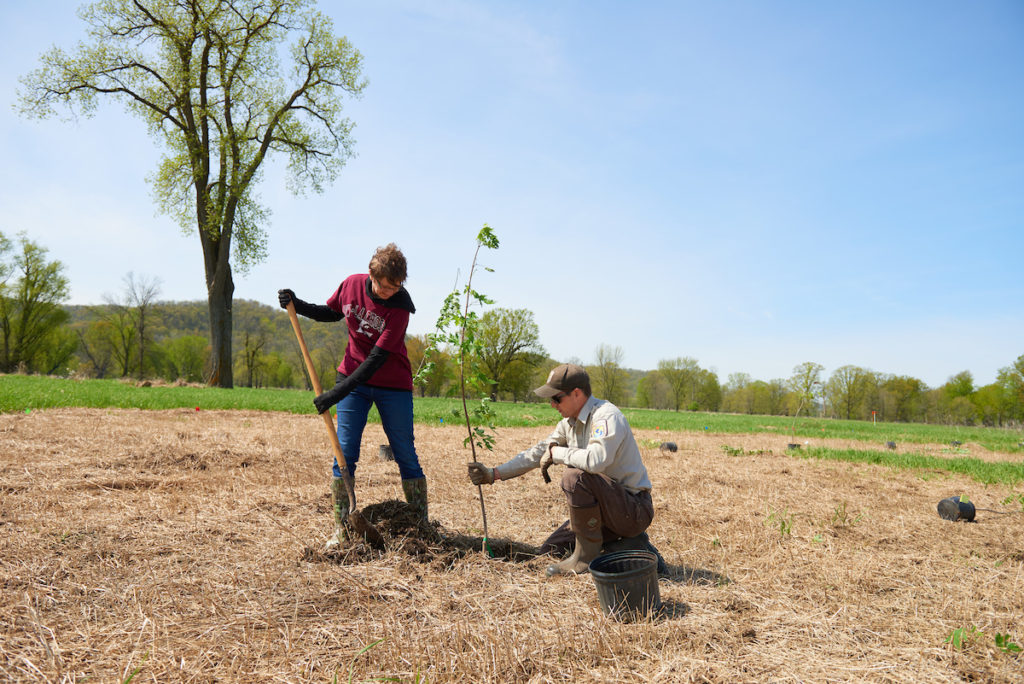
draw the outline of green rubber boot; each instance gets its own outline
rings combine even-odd
[[[583,508],[570,508],[570,525],[576,537],[576,543],[572,554],[567,558],[548,567],[545,574],[549,577],[553,577],[561,574],[583,574],[589,572],[589,563],[601,554],[602,542],[602,524],[601,511],[599,506]]]
[[[334,477],[331,483],[331,489],[333,505],[333,514],[335,526],[333,534],[327,541],[325,545],[325,550],[330,550],[338,546],[348,539],[346,523],[350,510],[350,505],[348,495],[343,478]]]
[[[428,522],[428,510],[427,487],[426,477],[422,478],[406,479],[402,479],[402,488],[406,500],[420,515],[424,522]]]

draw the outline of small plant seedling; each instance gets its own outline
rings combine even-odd
[[[494,415],[490,407],[489,389],[491,381],[479,362],[481,346],[478,336],[480,316],[470,308],[473,303],[481,306],[495,303],[489,298],[472,288],[473,277],[478,267],[478,257],[481,248],[498,249],[499,240],[490,227],[486,223],[476,237],[476,248],[465,286],[461,290],[457,288],[448,295],[442,305],[435,332],[429,335],[429,345],[424,354],[424,362],[413,381],[419,383],[435,370],[433,359],[443,345],[455,350],[459,372],[462,412],[468,434],[463,443],[471,448],[473,462],[478,462],[477,449],[493,451],[495,440]],[[478,487],[483,523],[483,550],[493,556],[489,547],[486,512],[482,488]],[[481,398],[473,410],[469,410],[467,398],[469,392]]]
[[[954,629],[950,635],[947,638],[944,643],[949,644],[954,648],[960,650],[963,645],[965,631],[963,627]]]
[[[1024,512],[1024,493],[1017,493],[1009,496],[1002,500],[1002,505],[1019,505],[1021,509],[1021,512]]]
[[[818,544],[823,542],[824,539],[822,534],[818,532],[812,539],[812,543]]]
[[[731,456],[736,457],[744,455],[744,450],[741,448],[733,447],[726,445],[722,445],[721,448],[727,455]]]
[[[1018,653],[1022,651],[1022,647],[1012,641],[1010,635],[1008,634],[997,633],[995,637],[995,646],[1007,654]]]
[[[949,644],[955,649],[960,650],[966,645],[975,642],[985,634],[975,626],[973,625],[969,628],[962,627],[954,629],[944,643]]]
[[[767,513],[765,524],[767,526],[773,526],[778,528],[780,533],[780,537],[784,538],[792,534],[793,522],[793,516],[789,511],[784,509],[780,511],[769,509]]]
[[[855,518],[851,519],[847,510],[847,501],[843,500],[838,506],[834,507],[832,522],[833,526],[838,527],[852,527],[859,523],[863,517],[863,514],[859,514]]]

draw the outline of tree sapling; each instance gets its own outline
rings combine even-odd
[[[473,462],[477,462],[477,448],[492,451],[494,444],[494,417],[489,405],[493,381],[480,364],[479,314],[471,309],[473,303],[481,306],[493,304],[493,300],[472,288],[472,281],[478,266],[480,248],[498,249],[499,241],[491,228],[485,223],[476,238],[476,248],[465,286],[460,289],[456,287],[445,299],[436,326],[435,332],[429,335],[429,345],[424,354],[424,361],[416,375],[416,383],[425,381],[434,369],[433,357],[439,355],[442,344],[454,350],[459,373],[459,385],[462,403],[462,412],[468,435],[463,443],[471,448]],[[483,550],[492,555],[488,541],[487,520],[482,488],[478,485],[483,525]],[[467,397],[468,391],[480,397],[479,403],[470,412]]]

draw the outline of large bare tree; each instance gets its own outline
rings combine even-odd
[[[212,355],[211,384],[233,387],[231,342],[233,285],[232,266],[242,271],[265,258],[267,211],[253,194],[264,161],[275,152],[288,156],[292,190],[321,189],[333,179],[352,153],[351,122],[341,114],[344,94],[359,95],[366,85],[361,76],[361,56],[344,37],[335,37],[330,19],[314,10],[314,0],[105,0],[84,6],[79,13],[88,26],[89,42],[80,44],[73,55],[55,47],[41,56],[41,66],[23,78],[18,100],[22,114],[39,118],[53,115],[56,106],[91,116],[101,99],[112,97],[146,122],[152,135],[162,140],[166,152],[151,180],[160,209],[199,237],[202,248],[208,298]],[[280,46],[292,38],[289,70],[282,69]]]

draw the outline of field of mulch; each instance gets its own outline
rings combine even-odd
[[[1020,682],[1024,655],[997,648],[997,633],[1024,645],[1024,516],[978,512],[975,523],[943,521],[935,506],[944,497],[966,493],[977,506],[996,509],[1013,490],[936,472],[895,472],[883,467],[801,459],[786,453],[786,436],[637,432],[652,479],[656,516],[650,535],[670,567],[658,583],[664,610],[636,624],[605,617],[591,576],[544,579],[548,558],[534,556],[536,546],[567,517],[557,481],[545,486],[538,471],[483,489],[493,558],[479,551],[483,534],[480,502],[465,473],[464,431],[454,426],[417,426],[417,446],[429,483],[430,525],[419,524],[404,505],[396,466],[377,457],[384,438],[379,426],[368,426],[355,485],[361,508],[386,538],[383,550],[354,541],[324,553],[323,542],[332,528],[329,492],[330,447],[320,418],[267,413],[66,409],[0,415],[0,680],[63,682],[361,681],[446,682],[763,682],[767,681]],[[549,434],[547,428],[500,429],[492,466]],[[1021,459],[965,445],[972,457]],[[675,440],[680,451],[664,453],[653,445]],[[960,628],[961,648],[945,642]],[[941,454],[942,444],[918,448]]]

